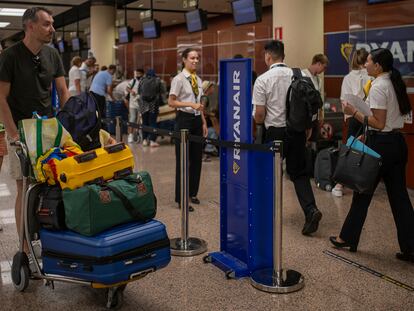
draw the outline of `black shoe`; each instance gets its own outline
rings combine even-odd
[[[192,197],[190,198],[191,202],[191,203],[196,204],[200,204],[200,202],[198,198],[196,197]]]
[[[302,234],[304,235],[308,235],[317,231],[319,223],[322,217],[322,214],[318,209],[314,208],[313,210],[306,215],[306,220],[304,226],[302,230]]]
[[[335,236],[331,236],[329,239],[330,241],[335,247],[340,248],[348,248],[349,246],[349,251],[352,252],[356,252],[357,250],[357,246],[351,244],[346,242],[338,242]]]
[[[396,253],[396,258],[403,261],[413,262],[414,264],[414,252],[409,253],[405,252],[401,252],[403,253]]]
[[[194,212],[195,209],[190,205],[189,206],[189,212]],[[180,205],[177,206],[178,208],[179,209],[181,210],[181,209]]]

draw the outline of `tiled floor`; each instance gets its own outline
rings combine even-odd
[[[214,310],[363,310],[414,310],[414,293],[326,255],[322,251],[329,250],[414,287],[414,266],[395,260],[395,253],[398,249],[395,227],[384,188],[380,187],[371,206],[357,254],[331,248],[327,238],[338,232],[350,205],[351,195],[349,190],[343,198],[335,198],[329,193],[315,189],[317,202],[324,215],[319,230],[313,237],[306,237],[300,234],[304,219],[293,190],[292,184],[285,180],[284,187],[284,266],[301,272],[305,278],[305,288],[299,292],[281,295],[273,295],[258,291],[251,286],[248,279],[227,280],[222,271],[210,264],[204,264],[201,256],[189,258],[174,257],[168,267],[129,285],[125,291],[123,310],[167,311]],[[102,310],[105,302],[102,292],[85,287],[57,282],[54,290],[44,286],[42,281],[32,281],[24,293],[17,292],[11,283],[10,276],[11,260],[17,248],[17,235],[14,221],[13,202],[16,190],[14,182],[6,175],[5,162],[0,177],[0,222],[4,230],[0,234],[0,310]],[[173,147],[165,141],[159,149],[133,145],[138,170],[147,170],[151,173],[158,200],[158,211],[157,218],[166,224],[170,237],[179,237],[180,214],[173,201],[175,164]],[[190,235],[206,239],[209,251],[219,251],[219,161],[215,157],[211,162],[203,163],[202,179],[199,197],[201,203],[190,216]],[[414,202],[414,193],[410,191],[412,201]]]

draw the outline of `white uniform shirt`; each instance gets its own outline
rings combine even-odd
[[[86,81],[85,80],[81,73],[80,68],[74,65],[75,66],[72,66],[68,74],[69,78],[69,85],[68,89],[71,95],[73,96],[78,94],[76,90],[75,80],[79,79],[80,81],[80,88],[81,92],[84,92],[86,87],[85,84]]]
[[[314,75],[307,69],[303,69],[302,71],[302,75],[309,77],[312,81],[316,90],[318,90],[321,95],[322,95],[322,85],[320,77],[318,75]]]
[[[282,63],[276,63],[271,66],[269,70],[258,77],[254,85],[252,103],[256,106],[265,106],[266,110],[265,123],[265,127],[268,128],[271,126],[276,127],[286,127],[286,102],[287,92],[291,82],[293,73],[291,69]]]
[[[366,69],[362,69],[358,70],[353,70],[347,74],[344,78],[342,83],[341,90],[340,99],[345,101],[345,94],[351,94],[359,97],[363,100],[365,98],[364,87],[368,80],[370,79],[367,73]],[[345,120],[351,116],[345,114]]]
[[[404,125],[404,118],[400,112],[396,94],[388,73],[386,73],[376,78],[373,82],[366,101],[371,109],[378,109],[387,110],[385,127],[380,131],[387,132],[391,131],[394,129],[401,129]]]
[[[169,95],[174,95],[177,97],[177,101],[184,102],[199,103],[200,99],[203,94],[202,85],[202,80],[197,76],[198,85],[199,93],[197,99],[192,89],[191,80],[191,74],[184,68],[183,71],[175,76],[171,83],[171,86]],[[180,107],[176,109],[179,110],[196,115],[200,115],[201,112],[190,107]]]
[[[344,97],[345,94],[350,94],[355,95],[363,99],[365,98],[364,87],[368,80],[370,79],[367,73],[366,69],[362,69],[358,70],[353,70],[346,75],[343,80],[341,88],[341,92],[340,99],[342,100],[346,99]]]

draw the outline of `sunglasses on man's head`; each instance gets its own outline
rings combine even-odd
[[[37,70],[39,69],[41,64],[40,59],[40,57],[38,56],[34,56],[33,55],[32,60],[34,64],[35,69]]]

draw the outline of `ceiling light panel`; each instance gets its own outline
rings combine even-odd
[[[9,25],[11,24],[8,22],[0,22],[0,28],[4,28],[8,26]]]
[[[26,11],[26,9],[12,8],[0,8],[0,16],[23,16],[24,12]]]

